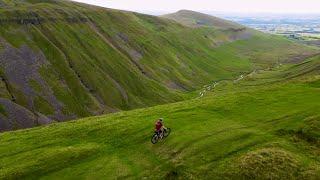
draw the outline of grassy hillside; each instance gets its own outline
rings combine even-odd
[[[201,13],[193,11],[187,10],[180,10],[179,12],[163,15],[162,17],[174,20],[183,24],[187,26],[194,27],[203,27],[201,26],[214,27],[220,29],[226,29],[231,28],[236,29],[243,28],[245,27],[241,25],[231,21],[226,20],[216,17]]]
[[[241,73],[282,61],[290,61],[298,56],[307,56],[314,53],[313,49],[299,45],[281,38],[251,31],[226,28],[221,31],[211,27],[190,28],[168,19],[135,13],[103,8],[65,1],[45,0],[0,0],[0,71],[1,83],[0,96],[4,114],[0,114],[0,131],[30,127],[55,121],[61,121],[94,115],[149,106],[182,100],[186,91],[193,90],[213,80],[233,78]],[[21,120],[17,117],[26,117]]]
[[[297,65],[281,65],[271,70],[257,71],[246,76],[241,81],[223,81],[211,92],[207,93],[204,97],[177,103],[130,111],[121,112],[110,115],[89,118],[77,121],[49,125],[49,126],[4,133],[0,137],[0,178],[11,179],[69,179],[77,177],[81,179],[110,178],[143,178],[158,179],[167,178],[196,179],[200,178],[221,179],[320,179],[320,169],[320,128],[320,102],[320,57],[315,57]],[[164,117],[166,126],[172,128],[172,134],[165,140],[155,145],[150,142],[154,120],[159,117]]]

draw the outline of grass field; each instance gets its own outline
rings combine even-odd
[[[63,123],[53,124],[43,127],[4,133],[0,134],[0,179],[113,179],[140,178],[159,179],[166,178],[195,179],[320,179],[320,111],[320,57],[314,57],[300,64],[294,65],[284,65],[270,70],[260,71],[251,75],[236,83],[229,81],[222,82],[213,91],[208,93],[202,98],[195,98],[187,101],[101,116]],[[166,125],[172,129],[171,136],[155,145],[151,144],[150,140],[155,119],[163,116]]]

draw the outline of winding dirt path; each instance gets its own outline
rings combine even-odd
[[[263,69],[260,70],[256,69],[250,72],[251,73],[242,74],[237,78],[233,80],[233,83],[237,83],[242,80],[257,73],[263,71],[269,71],[274,68],[279,68],[284,64],[280,63],[274,66]],[[207,85],[204,85],[202,90],[199,93],[199,94],[198,98],[202,98],[208,91],[213,91],[216,87],[218,85],[223,81],[232,81],[230,80],[218,80],[220,81],[216,81],[211,84]]]

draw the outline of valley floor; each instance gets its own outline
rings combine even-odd
[[[201,98],[143,109],[123,112],[80,120],[0,134],[0,179],[71,179],[75,178],[82,179],[112,178],[116,179],[137,178],[159,179],[163,178],[200,179],[315,179],[320,179],[320,75],[320,57],[316,57],[297,65],[287,65],[249,75],[238,81],[223,81],[211,91],[209,91]],[[172,129],[171,136],[155,145],[151,144],[150,139],[153,132],[154,120],[163,116],[166,126]]]

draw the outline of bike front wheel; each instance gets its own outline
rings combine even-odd
[[[170,135],[171,131],[171,129],[169,128],[165,128],[167,129],[164,129],[163,135],[164,137],[168,137]]]

